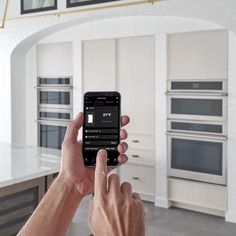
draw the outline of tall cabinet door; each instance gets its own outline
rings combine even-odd
[[[106,40],[92,40],[83,42],[83,54],[82,52],[83,58],[82,57],[83,64],[83,92],[90,91],[98,91],[111,90],[115,90],[116,66],[116,46],[115,39],[110,39]]]
[[[171,34],[168,37],[168,79],[191,80],[196,80],[203,79],[207,80],[212,79],[227,79],[228,64],[227,66],[228,48],[228,35],[227,31],[223,30],[215,30],[213,31],[198,32],[194,32]]]
[[[118,63],[117,62],[118,67],[117,74],[118,74],[117,83],[118,89],[122,96],[122,112],[129,115],[131,119],[131,122],[129,126],[129,131],[132,133],[137,133],[154,134],[154,115],[155,117],[154,99],[155,83],[154,85],[155,71],[155,40],[153,36],[145,36],[143,37],[124,38],[117,41],[117,49],[118,53],[117,57]]]
[[[117,87],[122,97],[122,113],[130,116],[131,121],[127,128],[129,132],[127,141],[129,146],[129,150],[127,153],[129,161],[126,165],[119,168],[119,175],[122,182],[127,181],[131,184],[134,192],[138,192],[143,200],[150,201],[154,201],[155,185],[154,155],[155,107],[155,98],[154,94],[155,88],[155,39],[151,36],[144,36],[140,37],[117,39]]]

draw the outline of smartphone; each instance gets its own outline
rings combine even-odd
[[[108,159],[107,166],[117,166],[119,153],[117,147],[120,142],[120,113],[121,97],[119,93],[115,91],[107,91],[105,92],[88,92],[84,94],[84,114],[83,137],[83,143],[82,147],[83,155],[85,166],[95,166],[97,153],[99,149],[106,149],[108,154]]]

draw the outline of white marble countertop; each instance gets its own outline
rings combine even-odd
[[[49,149],[34,147],[28,147],[22,146],[3,143],[0,142],[0,188],[4,187],[25,181],[40,177],[59,172],[60,168],[60,161],[61,151],[57,150]]]

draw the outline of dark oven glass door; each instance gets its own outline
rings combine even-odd
[[[180,95],[176,96],[171,95],[173,96],[169,96],[169,115],[168,113],[169,118],[192,119],[199,120],[199,119],[203,120],[207,120],[222,121],[226,119],[226,97],[220,97],[216,96],[216,97],[211,96],[207,97],[203,96],[183,96],[185,95],[179,96]]]
[[[192,120],[193,121],[185,120],[168,120],[167,125],[168,123],[168,131],[180,132],[191,133],[202,134],[221,135],[226,135],[226,124],[222,124],[222,122],[214,122],[210,121],[206,122],[202,121],[198,121]]]
[[[225,184],[225,165],[226,160],[225,149],[225,141],[221,140],[215,140],[200,138],[199,139],[193,138],[182,138],[173,136],[169,138],[170,146],[169,144],[170,151],[169,149],[170,166],[169,166],[171,174],[176,177],[191,179],[200,181],[217,183],[221,184]]]
[[[40,89],[38,92],[38,97],[39,105],[40,107],[51,108],[65,108],[69,109],[72,108],[72,93],[70,89],[59,89],[55,90],[49,89]]]
[[[38,77],[38,86],[48,86],[46,87],[55,86],[68,86],[72,85],[72,79],[71,77],[59,78],[46,78]]]
[[[41,120],[47,120],[64,121],[70,121],[72,118],[72,111],[70,110],[60,110],[44,109],[40,109],[38,113],[38,119]]]
[[[169,92],[188,92],[193,93],[191,92],[198,93],[209,93],[222,94],[226,94],[227,92],[227,80],[204,81],[200,81],[194,80],[196,81],[190,80],[191,81],[182,80],[184,81],[176,80],[168,80],[167,83],[167,88]]]
[[[217,143],[205,141],[187,140],[183,139],[173,138],[171,146],[171,168],[184,170],[197,172],[211,174],[222,175],[222,143]]]
[[[56,149],[61,149],[65,134],[66,130],[66,126],[58,125],[46,124],[39,124],[39,136],[40,134],[39,141],[39,145],[40,147]]]

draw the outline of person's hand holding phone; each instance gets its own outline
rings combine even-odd
[[[89,210],[89,225],[92,232],[95,236],[103,236],[107,235],[112,236],[144,236],[145,232],[144,219],[144,210],[142,202],[139,195],[136,193],[132,193],[132,189],[131,185],[127,182],[125,182],[120,185],[120,180],[118,175],[113,174],[108,179],[107,174],[107,154],[106,150],[100,150],[97,155],[97,163],[95,173],[95,191],[94,196],[90,203]]]
[[[67,128],[66,134],[62,146],[62,161],[61,170],[59,175],[66,179],[76,186],[79,194],[83,197],[92,191],[94,187],[94,178],[95,168],[86,168],[84,164],[82,153],[82,146],[81,141],[77,141],[78,132],[83,125],[84,116],[83,113],[79,113],[75,119],[71,122],[69,124]],[[128,147],[127,143],[121,142],[118,146],[118,150],[120,154],[118,158],[119,164],[123,164],[127,161],[127,157],[125,153]],[[126,126],[129,122],[129,116],[121,116],[121,126]],[[123,140],[127,139],[127,134],[126,130],[122,129],[120,131],[120,139]],[[108,171],[112,170],[110,167]]]

